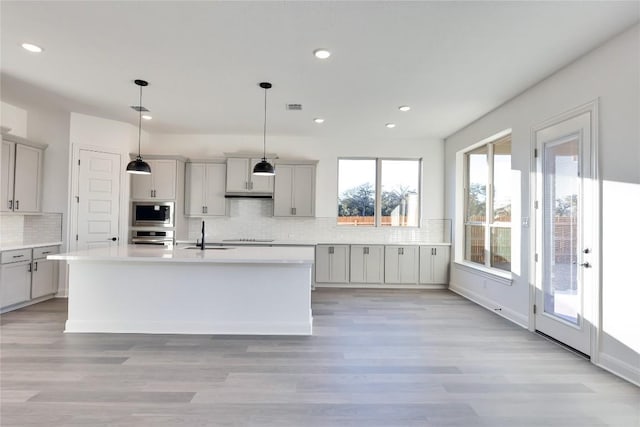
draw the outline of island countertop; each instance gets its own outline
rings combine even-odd
[[[68,262],[97,261],[146,262],[205,263],[244,264],[248,263],[255,264],[314,264],[315,251],[313,247],[287,247],[281,246],[263,247],[241,246],[225,246],[224,248],[190,249],[184,246],[125,245],[121,245],[77,251],[49,256],[48,259],[63,260]]]

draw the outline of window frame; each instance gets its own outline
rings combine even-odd
[[[461,198],[457,199],[462,202],[458,211],[459,224],[457,228],[459,236],[457,240],[460,250],[456,252],[456,262],[471,268],[479,270],[507,279],[511,279],[513,270],[514,240],[513,230],[514,226],[514,194],[510,195],[511,205],[511,222],[495,221],[494,198],[494,150],[495,144],[501,142],[508,137],[511,143],[510,156],[513,156],[513,137],[511,129],[506,129],[460,151],[461,159],[459,165],[462,169]],[[481,147],[487,147],[487,180],[485,210],[485,222],[467,220],[470,185],[469,180],[469,154]],[[510,269],[507,270],[492,266],[491,237],[493,229],[506,228],[511,229],[510,248]],[[466,246],[467,242],[466,227],[475,225],[484,227],[484,251],[485,255],[484,264],[466,259]]]
[[[362,227],[391,228],[405,229],[416,228],[420,228],[422,221],[422,187],[423,165],[423,158],[383,157],[356,157],[348,156],[346,157],[338,157],[336,165],[336,195],[336,225],[340,227]],[[418,203],[418,218],[417,225],[382,225],[382,164],[383,161],[418,161],[418,181],[417,185]],[[366,224],[362,225],[345,223],[339,223],[338,220],[340,218],[338,209],[340,198],[340,160],[375,160],[375,181],[374,186],[375,194],[374,223],[370,225]]]

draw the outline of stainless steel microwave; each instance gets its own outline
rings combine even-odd
[[[138,201],[132,203],[132,226],[174,227],[174,202],[148,202]]]

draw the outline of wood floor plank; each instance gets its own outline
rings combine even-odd
[[[65,299],[52,300],[0,315],[0,426],[133,426],[344,427],[348,426],[377,427],[523,427],[640,427],[640,390],[574,354],[446,290],[318,289],[311,294],[315,328],[313,336],[236,336],[113,334],[63,334],[67,307]]]

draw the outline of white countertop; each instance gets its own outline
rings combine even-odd
[[[153,262],[204,263],[221,263],[234,264],[238,263],[267,264],[314,264],[315,251],[313,247],[298,247],[276,246],[263,247],[249,246],[241,246],[235,247],[225,246],[226,250],[207,249],[203,251],[198,249],[185,249],[189,246],[179,246],[169,247],[149,245],[127,245],[98,248],[61,254],[51,255],[47,259],[62,260],[70,262],[95,261]]]
[[[15,243],[3,244],[0,247],[0,251],[16,250],[33,248],[51,246],[57,246],[62,245],[62,241],[54,241],[56,242],[51,242],[37,243],[29,244]]]

